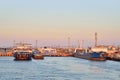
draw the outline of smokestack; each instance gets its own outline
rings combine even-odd
[[[97,32],[95,32],[95,48],[97,45]]]

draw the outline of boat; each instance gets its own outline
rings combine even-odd
[[[120,61],[120,55],[119,46],[117,50],[117,48],[114,47],[116,46],[109,46],[108,49],[107,53],[105,54],[107,54],[106,57],[107,60]]]
[[[106,60],[105,53],[103,52],[89,52],[89,50],[83,49],[76,49],[74,55],[73,53],[74,57],[76,57],[81,58],[89,60],[100,61],[105,61]]]
[[[31,60],[31,54],[28,52],[15,52],[14,55],[15,59],[13,60]]]
[[[119,61],[120,61],[120,53],[117,52],[117,54],[116,52],[112,60]]]
[[[107,59],[110,60],[116,61],[120,61],[120,53],[118,52],[114,52],[116,53],[107,54]]]
[[[58,56],[57,51],[57,50],[53,48],[49,48],[45,47],[43,48],[41,48],[40,51],[43,55],[48,57],[49,56]]]
[[[107,60],[106,59],[106,53],[104,52],[93,52],[92,51],[90,60],[103,61]]]
[[[37,49],[33,51],[32,54],[32,58],[35,59],[44,59],[44,57],[41,52]]]
[[[13,49],[13,54],[15,59],[13,60],[31,60],[32,54],[32,49],[31,44],[21,43],[16,43],[16,44]]]
[[[75,49],[75,51],[73,55],[75,57],[86,59],[89,59],[90,58],[90,54],[84,51],[86,50],[83,49]]]

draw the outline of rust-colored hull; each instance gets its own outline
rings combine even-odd
[[[33,57],[33,59],[44,59],[44,56],[39,54],[34,54]]]
[[[31,54],[16,54],[14,55],[15,59],[13,60],[31,60]]]
[[[105,58],[90,58],[90,60],[99,61],[105,61],[107,59]]]

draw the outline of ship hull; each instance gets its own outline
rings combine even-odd
[[[31,57],[34,59],[44,59],[44,56],[39,54],[35,54]]]
[[[14,56],[15,59],[13,60],[31,60],[31,54],[21,53],[15,53]]]
[[[38,49],[37,49],[33,51],[32,54],[32,58],[35,59],[44,59],[44,57]]]
[[[79,54],[81,53],[75,53],[74,56],[75,57],[84,59],[96,61],[105,61],[107,59],[105,57],[101,56],[101,53],[85,53]],[[97,54],[97,55],[96,56],[96,54]]]

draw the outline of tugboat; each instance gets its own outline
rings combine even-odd
[[[32,53],[32,58],[35,59],[44,59],[44,57],[38,49],[35,49]]]
[[[31,60],[32,54],[32,49],[31,44],[20,43],[16,43],[16,44],[13,49],[13,54],[15,59],[13,60]]]

